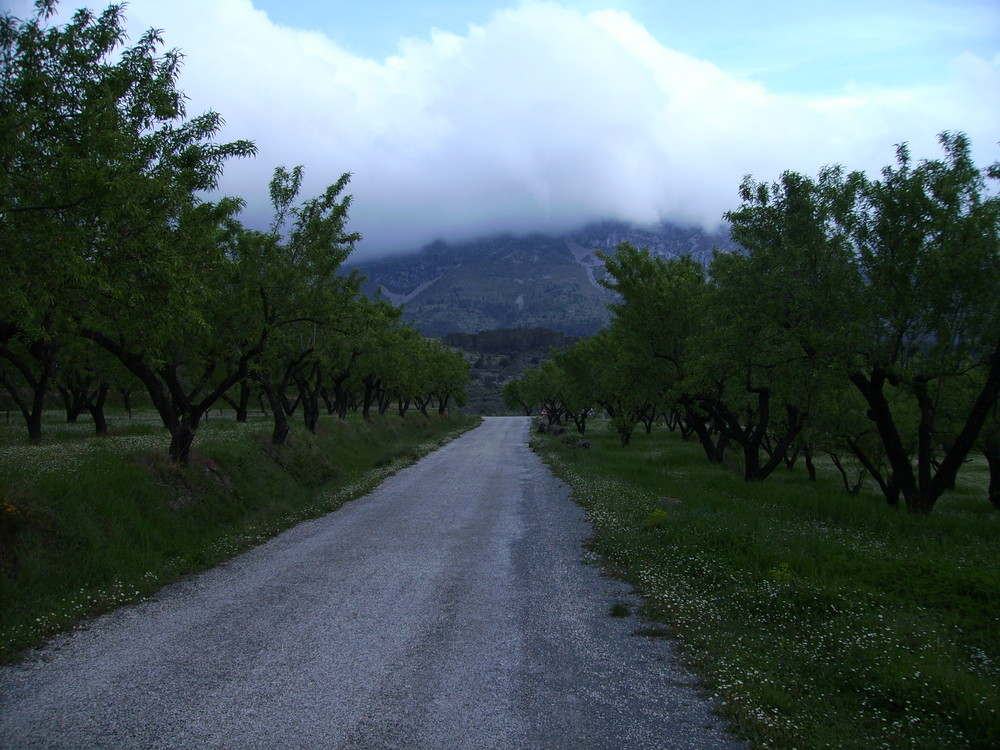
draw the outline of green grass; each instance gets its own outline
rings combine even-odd
[[[631,607],[627,602],[617,601],[609,607],[609,615],[613,617],[627,617],[631,615]]]
[[[707,464],[699,446],[661,428],[650,435],[635,433],[631,447],[620,449],[616,436],[598,423],[588,430],[592,450],[579,450],[560,438],[537,436],[532,445],[571,486],[595,526],[591,549],[644,595],[645,634],[674,634],[717,708],[757,748],[894,748],[999,747],[1000,735],[1000,516],[987,504],[985,462],[979,458],[965,468],[956,488],[928,517],[892,510],[874,495],[852,498],[843,492],[832,467],[820,466],[819,482],[807,482],[804,470],[782,471],[763,483],[747,483],[729,469]],[[679,502],[657,503],[659,497],[676,498]]]
[[[461,415],[447,418],[390,417],[368,424],[354,417],[342,423],[333,418],[322,419],[315,436],[294,424],[287,446],[277,448],[269,444],[270,422],[260,416],[243,425],[215,413],[199,432],[188,468],[173,466],[165,454],[170,439],[153,414],[138,414],[131,420],[120,414],[109,418],[110,436],[100,439],[92,437],[92,424],[61,424],[59,411],[47,415],[43,444],[26,445],[23,424],[0,424],[0,661],[16,660],[23,650],[94,615],[138,599],[183,576],[210,567],[307,518],[324,514],[371,490],[388,475],[479,422]]]

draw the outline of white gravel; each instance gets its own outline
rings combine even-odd
[[[373,493],[323,518],[303,524],[220,567],[162,590],[154,599],[116,611],[59,640],[20,665],[0,668],[0,748],[714,748],[741,747],[710,711],[692,676],[680,668],[670,641],[634,635],[638,620],[607,615],[613,601],[631,598],[627,587],[584,563],[581,543],[590,530],[568,491],[527,448],[527,418],[488,418],[483,425],[392,477]]]

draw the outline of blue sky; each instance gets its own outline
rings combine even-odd
[[[612,7],[629,13],[663,44],[696,57],[709,60],[730,73],[760,81],[775,91],[803,94],[833,93],[853,84],[908,86],[943,80],[949,61],[966,51],[988,58],[1000,52],[1000,3],[995,0],[839,0],[830,3],[811,0],[660,0],[588,0],[560,3],[587,13]],[[432,28],[463,35],[471,24],[484,25],[497,9],[517,5],[489,0],[441,0],[437,2],[325,0],[260,0],[254,3],[275,22],[300,28],[317,29],[356,54],[382,59],[396,52],[401,37],[426,37]]]
[[[359,256],[415,249],[437,238],[456,240],[499,231],[562,231],[592,220],[616,218],[645,223],[665,220],[716,227],[724,211],[735,206],[739,181],[747,174],[773,181],[786,169],[810,173],[831,162],[874,173],[893,160],[894,144],[907,141],[915,158],[937,157],[936,134],[947,129],[967,132],[980,165],[1000,159],[1000,3],[995,0],[840,0],[836,2],[703,0],[652,2],[642,0],[470,1],[130,0],[127,11],[131,39],[150,26],[162,29],[166,45],[186,54],[179,86],[190,96],[189,112],[215,109],[227,120],[223,138],[250,138],[258,144],[257,158],[229,164],[221,189],[247,199],[247,223],[267,225],[267,183],[275,165],[305,165],[305,192],[315,195],[344,172],[352,172],[352,228],[364,234]],[[13,0],[11,11],[23,17],[31,3]],[[62,18],[84,1],[62,3]]]

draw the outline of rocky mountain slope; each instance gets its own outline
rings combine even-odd
[[[366,294],[380,293],[404,308],[404,316],[428,336],[441,336],[453,332],[473,333],[489,329],[543,327],[574,335],[590,335],[607,323],[610,293],[598,284],[606,270],[594,251],[613,252],[617,245],[626,241],[668,258],[687,254],[707,264],[714,248],[727,249],[734,247],[726,232],[709,233],[699,228],[665,224],[649,229],[610,220],[562,235],[501,236],[460,244],[434,243],[417,252],[359,263],[354,266],[367,276]]]

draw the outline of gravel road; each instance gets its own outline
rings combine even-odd
[[[155,598],[95,620],[89,628],[64,637],[20,665],[0,669],[0,748],[98,748],[742,748],[711,713],[691,676],[679,666],[670,641],[636,635],[637,619],[609,617],[611,603],[631,598],[627,587],[585,563],[581,542],[589,534],[586,520],[566,489],[527,448],[529,424],[526,418],[487,418],[483,425],[388,479],[378,490],[323,518],[304,523],[224,565],[162,590]]]

